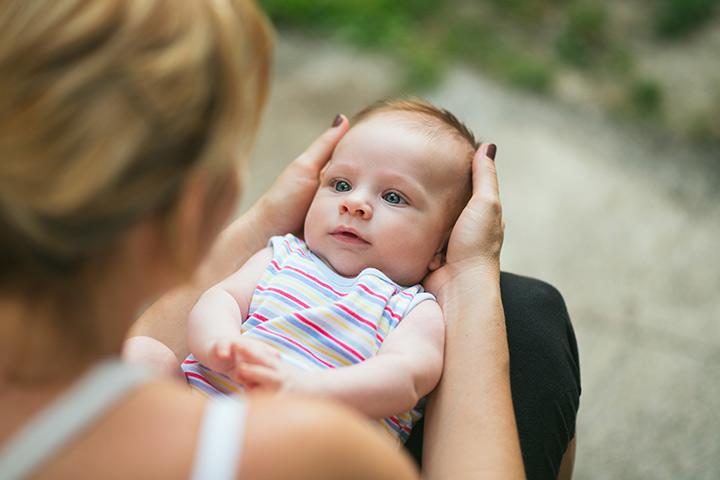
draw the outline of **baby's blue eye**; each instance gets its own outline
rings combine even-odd
[[[395,192],[389,192],[385,194],[384,194],[382,198],[387,202],[391,204],[400,204],[405,203],[404,199],[397,193]]]
[[[350,184],[346,181],[343,180],[339,180],[335,182],[334,187],[335,191],[340,192],[346,192],[350,190],[351,188]]]

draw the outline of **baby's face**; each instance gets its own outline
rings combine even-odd
[[[340,142],[321,178],[321,183],[308,212],[304,234],[309,247],[343,276],[354,276],[367,267],[377,268],[401,285],[417,284],[430,270],[440,266],[441,251],[450,229],[449,218],[453,218],[452,206],[460,190],[465,187],[469,173],[468,153],[451,134],[431,139],[419,128],[407,123],[407,112],[387,112],[373,115],[352,128]]]

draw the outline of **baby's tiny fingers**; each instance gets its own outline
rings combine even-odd
[[[231,354],[231,346],[229,342],[223,341],[219,341],[215,346],[215,352],[218,358],[225,360],[230,358]]]
[[[280,358],[279,352],[262,344],[248,342],[237,346],[235,351],[236,357],[245,362],[263,365],[268,367],[272,367],[276,365]]]
[[[236,368],[236,376],[235,380],[244,384],[253,384],[255,388],[259,388],[273,390],[277,390],[281,384],[281,379],[279,374],[276,369],[265,367],[267,366],[244,363],[240,365]]]

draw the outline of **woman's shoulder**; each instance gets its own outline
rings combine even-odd
[[[276,396],[256,395],[249,398],[246,438],[240,471],[240,477],[278,479],[290,478],[303,479],[344,478],[348,479],[375,478],[401,479],[417,478],[414,466],[405,453],[399,449],[385,433],[379,431],[366,419],[348,408],[333,402],[298,396]]]
[[[238,478],[268,479],[379,478],[397,479],[417,478],[413,464],[405,454],[399,450],[385,434],[374,429],[370,422],[347,408],[331,402],[290,395],[253,394],[244,398],[246,414],[236,428],[243,430],[238,455],[240,459]],[[140,450],[154,453],[160,449],[158,463],[164,464],[164,474],[186,476],[191,471],[199,434],[206,410],[211,400],[189,391],[184,386],[166,382],[156,382],[145,387],[126,403],[128,410],[137,409],[136,415],[143,419],[145,435],[138,439]]]
[[[121,478],[178,478],[187,477],[192,465],[196,436],[207,400],[193,394],[178,382],[167,380],[158,380],[145,383],[125,394],[123,399],[115,404],[99,417],[57,455],[44,464],[37,478],[105,478],[111,476]]]

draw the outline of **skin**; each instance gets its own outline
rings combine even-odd
[[[365,267],[377,268],[401,285],[412,285],[421,281],[428,273],[441,265],[443,247],[450,228],[448,207],[453,205],[468,172],[464,159],[461,142],[448,134],[431,139],[419,128],[407,122],[413,115],[406,112],[383,112],[372,116],[352,128],[339,144],[321,177],[321,183],[310,206],[305,223],[304,234],[308,246],[337,272],[345,276],[357,276]]]
[[[250,397],[244,446],[237,478],[277,479],[282,478],[354,478],[410,479],[418,477],[410,460],[392,448],[385,438],[351,412],[336,405],[289,395],[275,398]],[[205,204],[207,181],[198,173],[187,181],[173,212],[175,232],[182,242],[171,242],[164,223],[153,217],[140,222],[118,241],[118,246],[102,274],[92,286],[87,316],[94,320],[103,356],[118,355],[126,331],[139,308],[171,289],[188,282],[188,273],[196,270],[234,206],[237,195],[237,188],[227,188],[225,197],[211,206]],[[98,423],[63,450],[62,454],[50,460],[33,478],[188,478],[195,451],[198,431],[208,400],[188,392],[187,387],[168,379],[149,383],[131,392]],[[38,327],[26,354],[25,373],[44,381],[31,383],[11,383],[4,374],[0,386],[0,408],[12,414],[0,416],[0,443],[63,392],[92,365],[73,356],[73,351],[52,335],[52,330]],[[18,338],[18,328],[31,323],[40,326],[55,321],[62,312],[36,305],[31,300],[0,292],[1,349],[7,352]],[[4,356],[0,367],[7,372],[17,364]],[[323,143],[342,134],[343,126],[325,135]],[[301,160],[293,170],[303,170]],[[265,200],[271,202],[277,191]],[[302,451],[295,447],[302,441]],[[273,461],[282,455],[283,462]]]
[[[569,443],[565,453],[562,459],[558,474],[558,480],[570,480],[572,477],[574,466],[575,455],[576,447],[576,437],[573,437]]]

